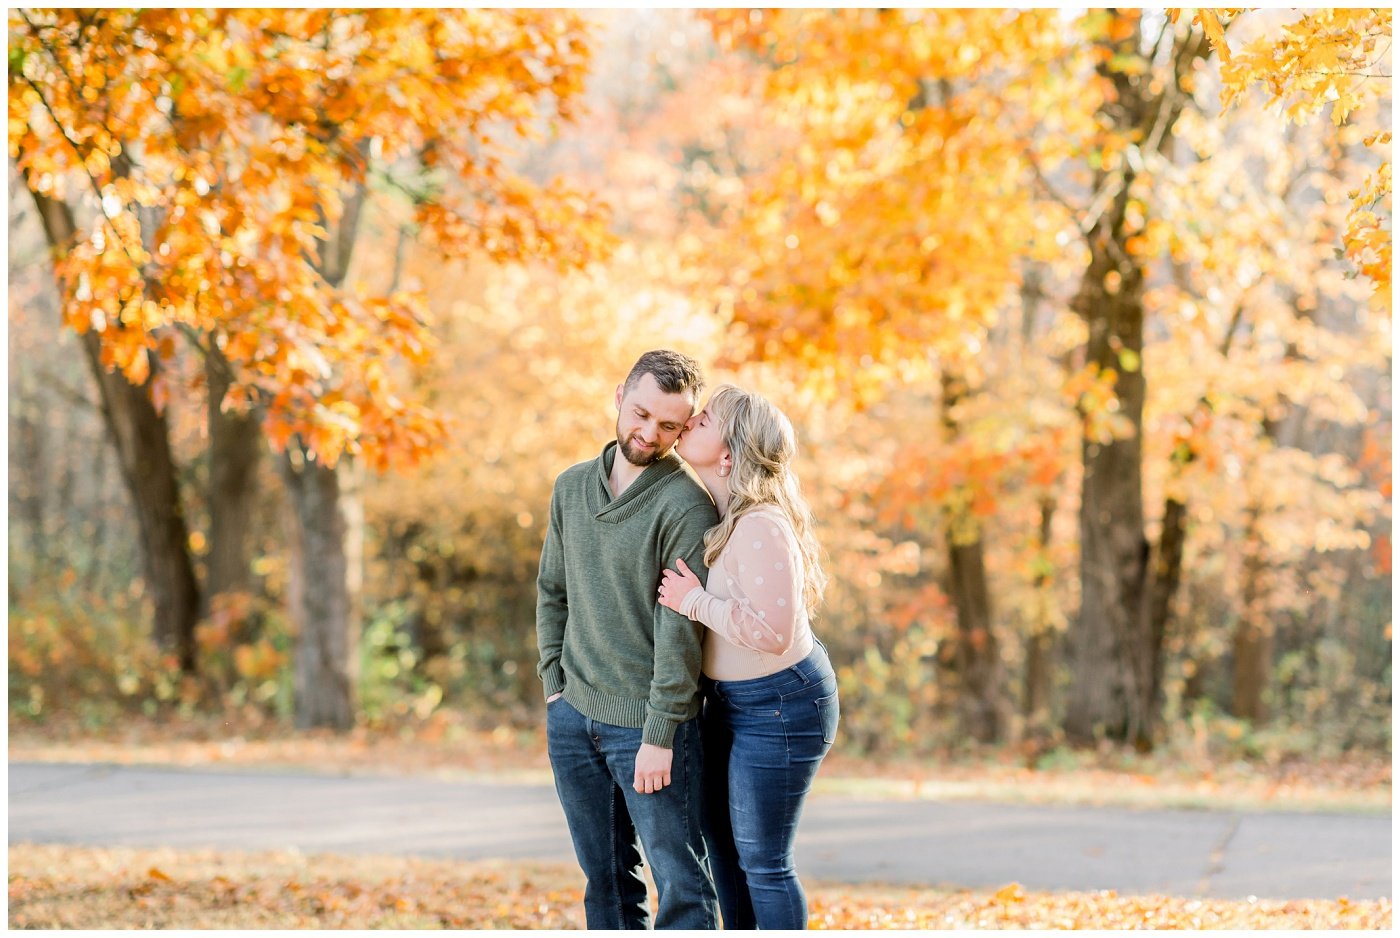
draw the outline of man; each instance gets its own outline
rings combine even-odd
[[[658,887],[657,928],[714,929],[717,925],[717,900],[700,824],[701,795],[698,679],[701,665],[702,627],[656,602],[662,571],[679,556],[703,579],[703,535],[719,521],[713,503],[671,450],[698,402],[703,379],[696,361],[662,349],[643,354],[616,393],[616,437],[596,459],[570,467],[556,479],[538,578],[537,634],[547,711],[548,748],[556,785],[580,864],[586,876],[585,909],[588,928],[648,928],[650,912],[637,835]]]

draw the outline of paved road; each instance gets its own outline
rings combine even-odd
[[[1034,890],[1116,890],[1121,894],[1159,893],[1217,898],[1378,898],[1391,896],[1391,819],[1382,817],[1024,806],[926,802],[874,802],[827,796],[809,801],[797,845],[798,867],[809,880],[994,888],[1014,881]],[[552,787],[394,777],[363,777],[83,765],[9,763],[9,841],[22,842],[256,850],[296,848],[305,853],[388,854],[446,858],[572,860],[572,850]]]

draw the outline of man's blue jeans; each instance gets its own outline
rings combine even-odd
[[[658,888],[657,929],[713,929],[717,927],[717,900],[701,827],[701,754],[698,718],[679,725],[674,738],[671,783],[656,794],[639,794],[633,787],[636,756],[641,744],[641,731],[592,721],[562,698],[547,705],[548,749],[556,785],[580,865],[586,877],[585,907],[588,929],[646,929],[652,924],[638,838]]]
[[[796,873],[793,848],[803,805],[819,766],[834,742],[839,716],[836,678],[824,647],[818,642],[809,656],[798,664],[766,677],[740,681],[702,680],[705,697],[702,721],[705,763],[706,833],[725,929],[805,929],[808,916],[807,898]]]

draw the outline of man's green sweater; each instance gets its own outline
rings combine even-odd
[[[704,583],[703,536],[719,519],[709,496],[672,453],[650,465],[614,500],[608,482],[618,444],[610,442],[598,458],[569,468],[557,478],[551,502],[550,520],[538,573],[537,634],[540,658],[537,670],[547,697],[562,691],[564,699],[586,716],[605,724],[642,729],[642,742],[670,749],[677,725],[697,715],[703,627],[660,604],[657,596],[663,570],[681,557]]]

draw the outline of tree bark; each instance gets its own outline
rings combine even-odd
[[[1103,735],[1116,740],[1137,740],[1150,731],[1146,697],[1150,684],[1149,638],[1143,613],[1148,547],[1144,531],[1141,434],[1146,385],[1140,366],[1143,343],[1143,271],[1123,249],[1128,184],[1124,184],[1111,208],[1090,233],[1091,262],[1075,304],[1091,325],[1086,359],[1105,370],[1117,371],[1116,390],[1120,414],[1131,423],[1132,434],[1103,443],[1087,436],[1082,447],[1084,467],[1080,518],[1082,606],[1069,642],[1075,677],[1069,695],[1065,730],[1071,738],[1085,743]],[[1140,367],[1126,368],[1123,359],[1135,355]],[[1118,278],[1116,290],[1108,288],[1110,274]]]
[[[1262,542],[1258,531],[1260,507],[1255,503],[1249,507],[1242,539],[1244,554],[1242,573],[1243,586],[1242,597],[1243,606],[1233,634],[1233,670],[1231,714],[1239,718],[1261,723],[1267,717],[1266,696],[1273,657],[1273,626],[1267,607],[1267,586],[1263,581],[1266,571],[1267,546]]]
[[[261,455],[262,435],[256,413],[223,412],[222,402],[234,379],[231,370],[219,349],[211,343],[206,364],[210,453],[208,500],[210,515],[209,553],[206,585],[210,604],[219,595],[236,592],[247,592],[252,588],[250,527],[257,490],[257,473]]]
[[[1126,436],[1106,442],[1084,437],[1081,514],[1081,611],[1068,640],[1074,674],[1064,728],[1071,739],[1086,743],[1102,736],[1151,749],[1155,720],[1153,634],[1150,621],[1149,572],[1142,489],[1142,436],[1146,381],[1141,367],[1145,318],[1143,266],[1128,249],[1128,240],[1139,228],[1128,225],[1129,204],[1140,161],[1123,155],[1118,166],[1097,171],[1095,189],[1104,207],[1085,232],[1091,259],[1073,305],[1089,325],[1086,361],[1114,374],[1119,413],[1132,427]],[[1206,47],[1199,33],[1170,33],[1175,46],[1172,54],[1173,82],[1156,80],[1150,62],[1137,75],[1113,64],[1124,58],[1142,58],[1141,15],[1112,11],[1122,28],[1108,31],[1122,39],[1106,39],[1100,75],[1114,87],[1099,116],[1114,132],[1140,141],[1139,147],[1156,152],[1169,140],[1176,118],[1190,97],[1181,92],[1180,82]]]
[[[1168,497],[1164,505],[1161,533],[1154,557],[1151,573],[1149,620],[1152,644],[1152,675],[1151,696],[1153,712],[1158,713],[1163,703],[1166,634],[1172,615],[1172,603],[1180,587],[1188,516],[1188,505],[1174,497]],[[1241,303],[1236,308],[1222,340],[1220,350],[1222,360],[1228,361],[1236,332],[1244,318],[1245,307]],[[1207,393],[1199,399],[1189,419],[1194,429],[1213,412],[1211,395]],[[1173,473],[1178,473],[1196,457],[1194,451],[1182,447],[1171,455]],[[1188,675],[1185,696],[1189,699],[1199,695],[1202,679],[1198,668]],[[1179,285],[1186,289],[1184,273],[1179,268],[1176,272]]]
[[[359,505],[359,488],[347,457],[335,469],[310,459],[305,448],[295,436],[280,460],[282,474],[293,503],[297,527],[291,559],[300,580],[299,600],[291,605],[298,632],[296,651],[296,725],[347,729],[353,724],[356,659],[359,631],[359,591],[363,535],[363,512]],[[347,196],[340,219],[333,226],[323,213],[328,238],[320,244],[316,263],[326,284],[338,289],[348,273],[367,187],[361,180]],[[367,144],[361,144],[361,155],[368,156]]]
[[[295,531],[289,539],[295,587],[289,592],[297,637],[295,657],[296,725],[301,728],[326,727],[344,731],[354,723],[354,671],[351,654],[354,644],[350,603],[346,585],[345,521],[341,512],[338,471],[313,460],[295,436],[278,463],[294,507]]]
[[[152,360],[152,377],[141,387],[133,386],[121,373],[109,370],[102,362],[100,337],[92,330],[77,336],[100,394],[104,422],[117,453],[122,476],[135,507],[142,540],[146,576],[155,607],[154,637],[158,645],[176,656],[182,671],[193,674],[196,668],[194,633],[200,610],[200,594],[189,549],[189,536],[178,488],[178,475],[169,441],[169,428],[165,415],[157,411],[150,395],[150,383],[158,372],[159,363]],[[70,207],[46,196],[29,186],[51,248],[60,255],[69,248],[78,232]]]
[[[1167,498],[1162,520],[1162,531],[1154,556],[1151,583],[1149,617],[1151,668],[1151,680],[1149,691],[1152,714],[1159,713],[1163,704],[1166,636],[1171,617],[1172,604],[1180,585],[1186,535],[1187,505],[1173,498]]]
[[[1048,594],[1052,586],[1052,579],[1047,572],[1038,572],[1034,580],[1034,589],[1037,599],[1037,617],[1032,624],[1026,650],[1022,711],[1029,733],[1038,734],[1049,728],[1052,703],[1054,634],[1050,619],[1050,600]],[[1055,505],[1053,499],[1042,500],[1039,530],[1039,549],[1043,557],[1048,547]]]
[[[963,685],[959,700],[960,719],[965,733],[980,743],[998,743],[1005,729],[1000,700],[1004,681],[999,646],[992,628],[990,596],[987,587],[981,539],[965,545],[950,543],[950,567],[959,636],[955,662]]]
[[[1052,723],[1055,658],[1057,639],[1052,616],[1054,579],[1049,554],[1053,520],[1057,505],[1052,493],[1041,497],[1036,546],[1038,567],[1032,582],[1035,607],[1026,638],[1021,703],[1024,731],[1022,745],[1029,764],[1033,765],[1042,747],[1047,745],[1053,733]],[[1021,327],[1019,336],[1022,355],[1028,355],[1036,340],[1038,310],[1046,297],[1041,266],[1029,263],[1024,270],[1020,287]],[[1071,366],[1066,362],[1067,374]]]
[[[950,594],[954,603],[958,628],[958,640],[954,660],[961,684],[958,705],[959,717],[964,733],[979,742],[990,743],[1000,741],[1005,729],[1004,670],[992,621],[992,608],[984,561],[980,527],[970,515],[952,518],[946,527],[949,555]],[[942,421],[946,440],[953,441],[960,431],[951,411],[966,392],[960,377],[944,372]]]

